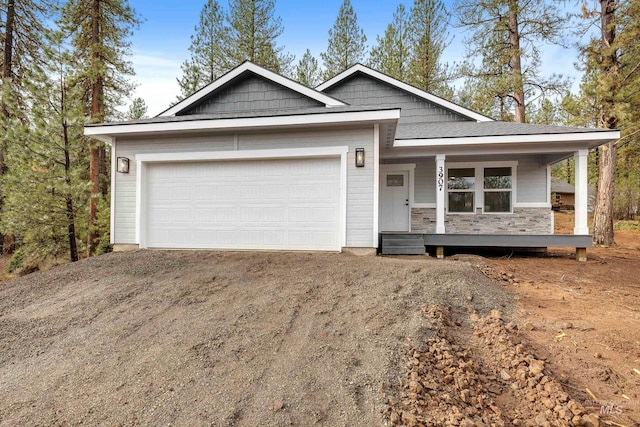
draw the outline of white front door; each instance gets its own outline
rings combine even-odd
[[[380,221],[379,227],[381,231],[398,231],[405,232],[410,231],[409,222],[410,217],[409,194],[409,171],[381,171],[380,175],[381,179],[380,186],[380,199],[379,203],[380,209],[379,215]]]

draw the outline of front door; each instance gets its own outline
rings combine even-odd
[[[405,232],[410,231],[409,222],[410,217],[409,212],[409,175],[408,171],[395,171],[381,172],[380,193],[380,199],[379,203],[380,209],[379,216],[380,224],[380,231],[384,231]]]

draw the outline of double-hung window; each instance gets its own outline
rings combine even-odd
[[[515,165],[510,165],[506,162],[489,162],[492,164],[466,164],[458,166],[451,165],[447,172],[447,191],[448,213],[476,213],[476,207],[482,207],[482,213],[511,213],[513,208],[515,182],[514,184]]]
[[[449,212],[462,213],[474,213],[475,209],[475,168],[450,168],[448,171],[448,179],[447,183],[448,193],[448,207]]]
[[[490,168],[484,168],[484,213],[506,213],[511,212],[512,206],[512,167],[492,167]]]

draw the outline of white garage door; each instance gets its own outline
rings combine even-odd
[[[146,179],[147,197],[146,246],[152,248],[216,248],[241,249],[332,250],[340,250],[340,158],[314,158],[307,159],[220,161],[185,163],[157,163],[148,165]]]

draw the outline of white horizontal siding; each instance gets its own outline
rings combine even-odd
[[[449,158],[444,162],[471,162],[494,161],[517,161],[517,203],[547,203],[547,180],[546,165],[542,164],[537,156],[503,156],[490,158],[485,156],[480,157],[467,156],[453,160]],[[436,203],[436,197],[435,186],[436,178],[435,158],[414,158],[388,159],[384,161],[385,164],[402,163],[416,163],[415,174],[414,203]]]
[[[517,203],[546,203],[548,200],[547,178],[546,165],[542,164],[532,157],[523,157],[518,159],[517,174]]]
[[[349,146],[347,165],[347,232],[346,241],[347,247],[372,247],[376,244],[372,241],[373,231],[373,139],[373,126],[354,129],[341,128],[332,130],[313,130],[282,133],[242,134],[238,136],[238,146],[239,150],[300,148],[338,146]],[[355,168],[355,148],[364,148],[366,160],[364,168]]]
[[[114,244],[135,244],[136,183],[136,165],[135,158],[137,154],[150,153],[164,153],[233,150],[233,134],[223,136],[201,136],[186,138],[166,138],[148,139],[118,138],[116,142],[116,157],[126,157],[130,159],[130,174],[115,173],[115,205],[113,209],[114,215]]]
[[[430,158],[386,160],[384,164],[415,164],[414,201],[416,203],[436,203],[436,191],[435,187],[436,183],[436,175],[435,158]]]
[[[237,150],[349,146],[347,166],[347,239],[346,243],[348,247],[373,247],[373,191],[374,187],[373,178],[373,126],[354,129],[345,128],[261,133],[237,134]],[[235,149],[234,135],[214,136],[205,136],[176,138],[140,139],[118,139],[116,143],[116,156],[123,156],[131,159],[129,174],[116,174],[115,181],[114,234],[114,244],[135,244],[135,216],[136,202],[135,198],[136,172],[135,158],[137,154],[212,151],[230,151]],[[364,148],[366,155],[366,166],[362,168],[355,168],[355,148]]]

